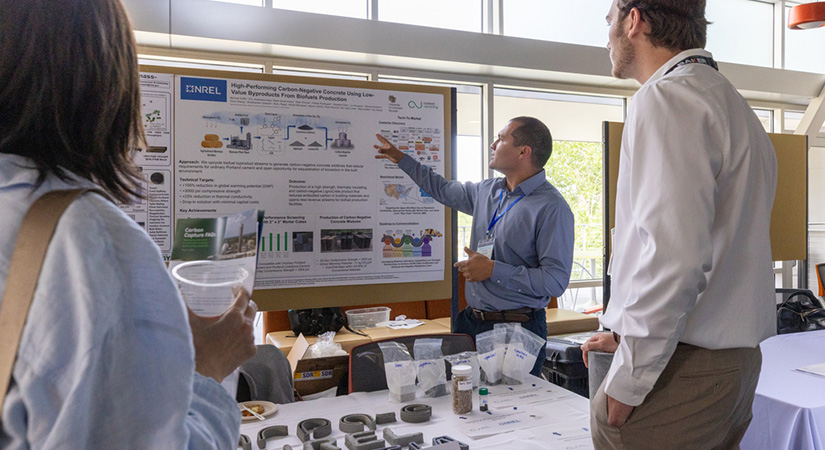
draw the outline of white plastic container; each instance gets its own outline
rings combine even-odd
[[[364,308],[348,310],[346,312],[348,324],[351,328],[356,329],[370,328],[382,325],[389,321],[390,312],[390,308],[386,307],[373,307],[371,308]]]

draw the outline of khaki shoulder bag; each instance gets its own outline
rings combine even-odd
[[[9,387],[17,352],[26,320],[37,284],[46,252],[59,220],[63,213],[74,200],[85,192],[95,192],[107,198],[103,191],[91,188],[51,191],[38,198],[31,206],[24,217],[17,237],[0,306],[0,412]]]

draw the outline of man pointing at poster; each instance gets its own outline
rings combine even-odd
[[[530,117],[517,117],[507,123],[491,146],[490,168],[503,174],[505,178],[491,178],[478,183],[449,181],[402,152],[383,136],[376,135],[381,144],[373,146],[379,151],[375,158],[383,158],[395,163],[424,191],[440,203],[473,216],[470,247],[465,249],[468,259],[454,264],[467,280],[465,293],[468,306],[456,318],[454,332],[475,335],[493,329],[495,323],[516,322],[542,338],[547,336],[545,309],[551,296],[560,297],[568,285],[572,264],[574,240],[574,219],[571,209],[558,190],[547,181],[543,168],[552,153],[552,137],[547,127],[540,120]],[[538,376],[545,357],[543,345],[531,373]]]

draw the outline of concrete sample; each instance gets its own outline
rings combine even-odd
[[[297,428],[297,434],[300,440],[303,442],[310,440],[310,434],[313,439],[323,438],[330,435],[332,431],[331,423],[328,419],[322,418],[311,418],[299,422]]]
[[[351,450],[376,450],[385,447],[385,441],[382,439],[378,439],[374,431],[365,431],[357,433],[347,434],[345,438],[345,445]]]
[[[306,450],[329,450],[336,449],[340,450],[337,446],[336,439],[332,438],[322,438],[304,442],[303,449]]]
[[[396,417],[395,412],[389,412],[383,413],[376,414],[375,421],[376,424],[380,424],[393,423],[397,421]]]
[[[402,421],[410,423],[422,423],[430,420],[432,413],[432,407],[424,404],[410,404],[402,407],[400,414]]]
[[[376,421],[372,419],[372,417],[366,414],[351,414],[341,417],[339,424],[339,430],[345,433],[355,433],[363,431],[365,426],[370,430],[376,430]]]
[[[257,444],[259,449],[266,449],[266,440],[273,437],[280,436],[289,436],[287,425],[276,425],[263,428],[258,432],[257,437]]]
[[[240,448],[243,450],[250,450],[252,449],[251,445],[251,441],[250,437],[244,434],[241,434],[239,438],[238,448]]]
[[[424,441],[422,432],[413,433],[399,436],[395,434],[391,428],[387,427],[383,429],[383,435],[387,442],[392,445],[408,446],[412,442],[419,443],[423,443]]]

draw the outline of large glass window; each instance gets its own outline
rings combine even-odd
[[[758,66],[773,67],[773,4],[750,0],[715,0],[707,2],[706,11],[706,17],[711,23],[708,27],[708,36],[707,49],[711,51],[717,60]]]
[[[457,175],[456,180],[464,182],[480,182],[483,178],[483,172],[485,164],[481,120],[481,88],[476,86],[462,86],[457,92],[457,109],[458,113],[457,122],[457,141],[456,158],[453,162],[456,166]],[[472,217],[461,212],[457,212],[457,253],[459,261],[467,258],[463,250],[464,246],[470,246],[470,240],[472,221]]]
[[[600,47],[606,47],[608,40],[608,30],[605,19],[612,4],[611,0],[503,0],[503,35]]]
[[[809,30],[790,30],[786,28],[785,35],[785,69],[818,73],[825,73],[825,28],[820,28]],[[790,6],[785,9],[785,19],[783,23],[787,25],[788,12],[790,11]]]
[[[365,81],[369,79],[367,74],[350,73],[336,72],[290,68],[282,67],[273,67],[273,74],[280,75],[309,77],[324,78],[339,79],[358,80]]]
[[[368,0],[272,0],[273,7],[275,8],[314,13],[366,19],[368,18]]]
[[[784,114],[784,133],[794,133],[798,127],[805,113],[801,111],[792,111],[786,110]],[[819,134],[825,134],[825,125],[824,123],[820,129]]]
[[[415,1],[399,0],[378,0],[377,16],[379,20],[385,21],[465,31],[476,32],[482,32],[482,0],[419,0]]]
[[[763,126],[766,132],[773,132],[773,122],[772,120],[773,116],[771,110],[761,109],[754,109],[754,113],[755,113],[760,122]]]
[[[497,88],[495,92],[494,114],[496,126],[501,127],[511,118],[523,115],[533,116],[541,120],[549,127],[554,139],[553,153],[545,168],[548,180],[560,191],[570,205],[575,217],[575,239],[574,267],[571,280],[576,281],[600,279],[603,271],[603,210],[602,121],[623,121],[623,100],[615,98],[560,94],[513,89]],[[601,302],[601,290],[593,287],[580,288],[573,285],[560,300],[560,307],[580,310]]]

